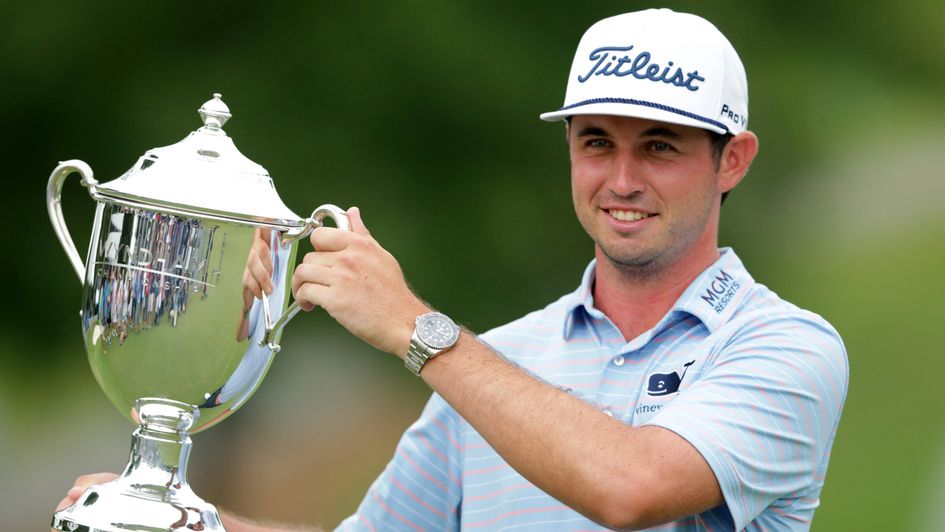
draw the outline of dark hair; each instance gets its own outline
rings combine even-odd
[[[716,170],[719,168],[723,152],[725,147],[734,136],[734,135],[730,133],[721,134],[710,130],[706,130],[709,136],[711,152],[715,162]],[[729,192],[724,192],[721,197],[721,204],[724,204]]]

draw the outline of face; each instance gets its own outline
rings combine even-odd
[[[572,195],[578,219],[596,244],[598,260],[606,259],[622,270],[640,272],[657,272],[687,261],[703,262],[717,253],[718,212],[722,190],[716,162],[712,155],[708,132],[701,129],[636,118],[597,115],[573,116],[568,132],[569,147],[572,170]]]

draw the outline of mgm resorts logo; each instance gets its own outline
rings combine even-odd
[[[719,274],[713,278],[701,299],[707,302],[717,313],[721,313],[727,306],[737,291],[740,287],[739,283],[735,281],[733,277],[723,270],[719,270]]]

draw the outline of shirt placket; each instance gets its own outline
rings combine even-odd
[[[604,359],[599,383],[593,398],[594,404],[600,408],[605,414],[616,419],[624,420],[626,415],[628,401],[632,395],[633,385],[634,345],[639,342],[627,343],[619,330],[606,316],[602,315],[591,317],[591,322],[599,341],[599,351]]]

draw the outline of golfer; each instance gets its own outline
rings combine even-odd
[[[404,358],[406,370],[422,378],[434,392],[420,417],[403,436],[393,456],[341,530],[582,530],[658,528],[662,530],[808,530],[817,508],[848,384],[848,365],[842,341],[835,330],[819,316],[788,303],[752,277],[732,248],[719,248],[718,233],[722,200],[743,180],[758,150],[758,138],[747,129],[749,112],[746,73],[732,45],[711,23],[697,16],[665,10],[650,10],[609,17],[591,26],[580,41],[569,73],[564,106],[540,116],[546,121],[564,121],[571,164],[571,187],[576,217],[594,243],[594,254],[581,279],[559,299],[513,322],[478,336],[437,312],[410,290],[394,257],[373,239],[357,207],[349,210],[352,232],[320,227],[311,236],[315,249],[296,270],[292,291],[305,310],[320,306],[351,332],[382,351]],[[223,512],[229,532],[271,530]],[[80,478],[79,485],[104,479],[96,475]]]

